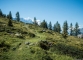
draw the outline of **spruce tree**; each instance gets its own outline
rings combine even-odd
[[[58,22],[57,20],[56,24],[54,24],[53,30],[56,32],[60,33],[61,32],[61,28],[59,23]]]
[[[59,24],[57,20],[56,25],[56,32],[58,32],[58,30]]]
[[[75,31],[75,35],[76,37],[79,33],[80,35],[80,31],[78,23],[76,22],[74,30]]]
[[[34,19],[33,25],[34,23],[34,25],[38,25],[37,21],[35,20],[37,20],[35,16]]]
[[[42,21],[40,25],[43,29],[44,28],[48,29],[47,24],[47,23],[44,19],[43,22]]]
[[[50,20],[48,28],[50,30],[52,30],[52,25]]]
[[[46,25],[48,25],[46,21],[45,24],[45,28],[48,29],[48,26]]]
[[[20,15],[18,11],[16,14],[16,19],[19,23],[20,19]]]
[[[8,22],[8,26],[13,26],[12,21],[12,15],[10,10],[9,15],[7,15],[9,20]]]
[[[4,16],[3,15],[2,11],[1,10],[0,8],[0,17]]]
[[[12,14],[10,10],[9,15],[9,17],[8,18],[12,20]]]
[[[54,33],[55,32],[57,31],[56,26],[56,24],[54,24],[53,29]]]
[[[68,24],[66,20],[63,25],[62,37],[63,36],[65,38],[67,38],[68,32]]]
[[[57,28],[58,32],[59,34],[61,31],[61,27],[59,23]]]
[[[72,37],[73,33],[73,26],[71,22],[70,27],[70,34]]]

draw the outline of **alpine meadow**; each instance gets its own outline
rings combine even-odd
[[[78,5],[75,5],[76,6],[80,11],[79,13],[75,11],[77,11],[76,9],[74,12],[78,13],[80,16],[80,17],[83,16],[83,14],[82,15],[80,14],[83,13],[83,8],[83,4],[81,8],[81,4],[83,3],[83,1],[81,0],[79,0],[80,1],[80,7],[78,7],[77,6],[79,6],[79,2],[77,2],[78,0],[54,0],[56,1],[52,0],[53,1],[49,0],[48,1],[46,0],[13,0],[12,1],[8,0],[9,1],[3,0],[3,1],[1,0],[0,6],[1,4],[4,6],[8,6],[3,8],[2,7],[2,6],[0,8],[0,60],[83,60],[83,28],[81,22],[80,22],[77,20],[71,21],[65,19],[66,20],[62,21],[64,16],[64,18],[79,19],[77,18],[82,19],[77,15],[76,14],[75,18],[73,12],[71,12],[72,16],[71,17],[68,13],[68,16],[64,15],[66,12],[73,11],[73,7],[72,3],[71,2],[72,8],[69,10],[65,11],[63,15],[60,13],[64,11],[58,12],[60,14],[61,14],[59,17],[57,14],[57,10],[59,10],[59,8],[56,7],[56,10],[55,9],[55,5],[59,6],[58,3],[60,3],[60,7],[64,2],[64,6],[66,4],[68,3],[68,5],[69,6],[71,1],[76,4],[78,4]],[[22,16],[25,16],[25,18],[27,14],[33,17],[33,19],[29,18],[28,20],[26,17],[24,21]],[[52,19],[53,19],[57,17],[62,20],[49,20],[51,16]],[[56,15],[52,17],[51,15],[55,13],[52,12],[56,12]],[[28,11],[25,7],[26,4],[28,8],[29,6]],[[15,6],[13,6],[13,1],[17,3],[14,3]],[[65,8],[64,7],[63,5],[63,8],[61,6],[60,9],[61,9]],[[67,7],[65,6],[66,8],[70,8],[71,7]],[[42,19],[43,19],[43,20],[39,20],[39,18]],[[6,3],[10,2],[9,3],[9,4]],[[23,11],[21,9],[22,7]],[[82,12],[81,10],[79,9],[82,9]],[[29,12],[31,13],[29,14],[28,14]],[[42,18],[46,18],[45,17],[47,18],[45,19]],[[67,2],[68,1],[69,1],[69,3]],[[39,7],[38,9],[36,8]],[[11,1],[12,3],[10,3]],[[25,1],[25,5],[24,3]],[[27,12],[25,11],[27,10]],[[37,18],[38,16],[38,20]],[[48,18],[48,20],[46,19]],[[24,4],[21,4],[22,3]],[[32,3],[34,4],[31,4]],[[20,8],[17,8],[18,7]],[[41,9],[42,8],[44,9]],[[36,13],[38,14],[35,14]],[[45,14],[46,13],[48,14]],[[83,17],[82,18],[83,20]],[[83,21],[82,22],[83,24]]]

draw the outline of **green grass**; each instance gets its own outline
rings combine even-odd
[[[42,33],[38,31],[42,31],[44,29],[39,27],[40,26],[35,26],[31,24],[25,24],[21,22],[17,22],[13,21],[13,27],[11,27],[11,28],[7,26],[8,19],[6,18],[1,18],[0,16],[0,25],[4,27],[1,28],[0,26],[1,29],[7,28],[1,32],[0,33],[0,44],[2,44],[1,42],[5,41],[4,42],[5,45],[9,45],[11,47],[9,48],[8,48],[5,46],[0,47],[0,60],[70,60],[81,59],[83,56],[80,55],[80,53],[83,53],[83,39],[80,39],[76,37],[72,36],[68,36],[68,38],[66,39],[63,38],[62,35],[52,31],[46,29],[45,28],[46,32],[42,32]],[[43,40],[53,43],[53,44],[52,48],[51,46],[49,50],[45,50],[43,49],[38,45],[41,40]],[[15,37],[15,33],[19,33],[17,32],[21,33],[24,38],[18,38],[16,35]],[[25,42],[29,42],[34,44],[32,45],[26,45]],[[29,33],[34,34],[35,34],[35,37],[30,37]],[[71,52],[74,52],[76,54],[78,54],[74,56]],[[13,34],[11,33],[6,32],[8,31],[13,32]],[[7,51],[4,51],[4,49],[6,50],[7,48]],[[70,52],[66,52],[66,50],[68,51]],[[3,25],[5,24],[6,26]],[[78,50],[75,50],[76,49]]]

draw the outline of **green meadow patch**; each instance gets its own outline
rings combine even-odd
[[[69,60],[82,59],[83,57],[83,39],[79,39],[79,38],[72,36],[68,36],[65,40],[62,35],[56,32],[46,29],[42,28],[38,26],[34,26],[33,24],[26,24],[21,22],[17,22],[12,20],[13,24],[13,27],[11,27],[7,26],[8,19],[6,18],[4,18],[0,17],[0,60]]]

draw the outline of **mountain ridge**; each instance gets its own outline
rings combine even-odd
[[[20,22],[21,21],[25,23],[28,23],[33,24],[34,20],[31,18],[20,18]],[[39,26],[41,22],[40,20],[36,20],[38,24]],[[13,18],[13,20],[16,20],[16,18]]]

